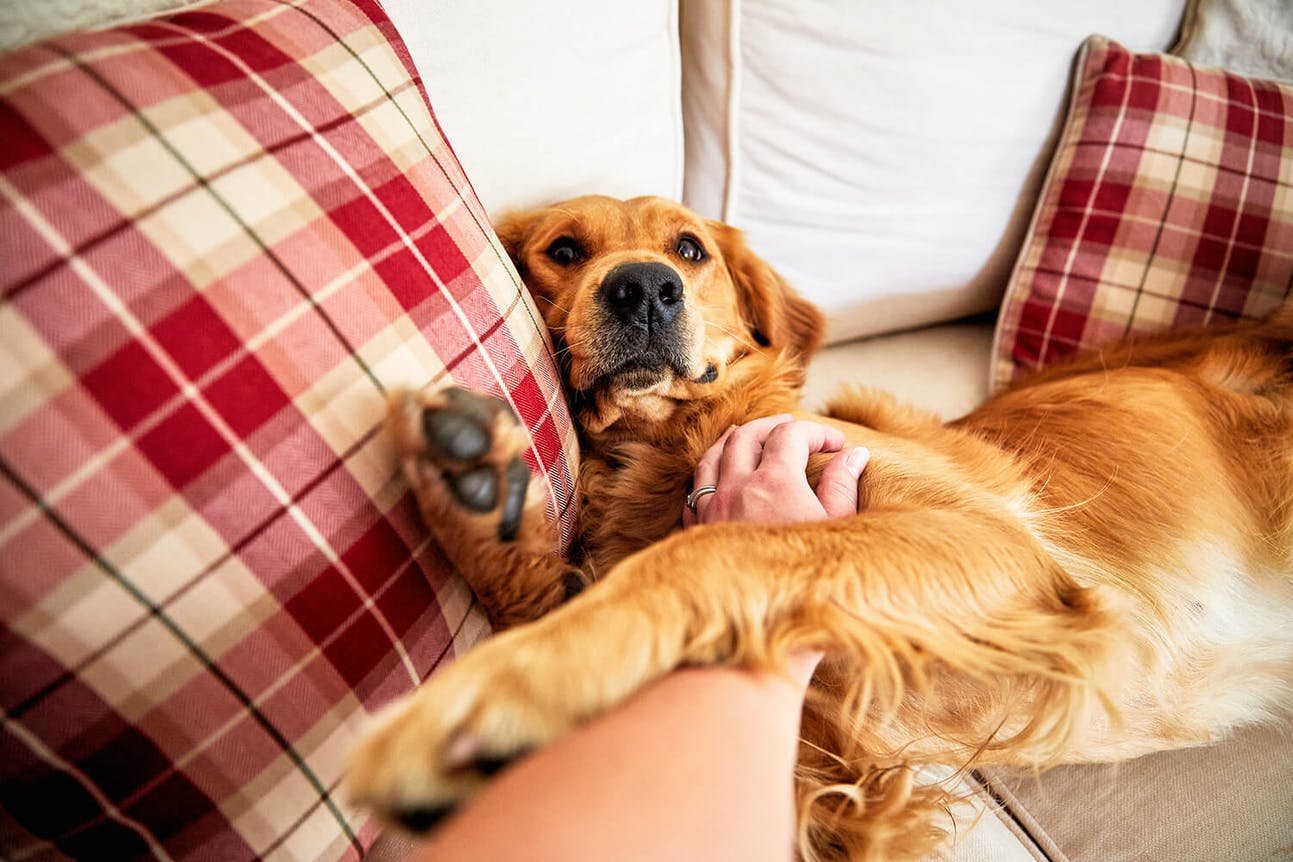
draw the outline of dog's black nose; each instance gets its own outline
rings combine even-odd
[[[608,274],[602,284],[602,299],[611,312],[625,325],[642,325],[649,330],[669,328],[683,307],[684,293],[681,278],[677,272],[665,264],[652,262],[622,264]]]

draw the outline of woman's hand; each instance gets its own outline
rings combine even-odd
[[[822,520],[856,514],[859,478],[870,456],[865,448],[844,449],[844,435],[838,430],[822,424],[793,419],[790,415],[776,415],[730,428],[701,458],[694,475],[692,503],[684,509],[684,526],[734,520],[770,523]],[[816,491],[808,484],[806,471],[809,455],[821,452],[839,452],[822,471]],[[711,486],[714,492],[702,491]]]

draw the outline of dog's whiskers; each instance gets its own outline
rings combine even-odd
[[[753,350],[757,345],[743,336],[730,330],[722,325],[711,321],[706,321],[706,327],[711,326],[729,337],[739,345],[747,349]]]
[[[571,310],[552,300],[545,296],[534,294],[532,294],[536,300],[541,300],[558,309],[564,311],[568,315],[572,313]]]

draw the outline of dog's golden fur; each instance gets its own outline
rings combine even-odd
[[[899,859],[924,854],[946,834],[945,790],[913,781],[913,767],[923,763],[1039,765],[1113,760],[1218,740],[1237,726],[1286,714],[1293,686],[1293,304],[1256,326],[1183,333],[1117,348],[1035,375],[950,425],[867,387],[846,391],[820,417],[872,452],[856,518],[776,526],[719,524],[680,531],[680,515],[696,461],[729,425],[796,409],[804,360],[820,340],[821,317],[746,246],[739,232],[657,199],[586,198],[505,220],[498,228],[558,343],[582,436],[580,576],[594,585],[562,606],[572,567],[553,556],[540,495],[533,491],[517,541],[497,541],[497,514],[471,515],[453,505],[425,451],[419,412],[444,404],[438,395],[404,396],[391,413],[394,438],[429,521],[500,627],[536,620],[501,634],[447,668],[389,716],[358,752],[350,781],[355,797],[388,813],[450,805],[486,780],[472,765],[520,752],[553,738],[681,664],[720,663],[777,668],[790,650],[810,646],[828,649],[807,701],[798,774],[802,854],[807,858]],[[686,289],[691,367],[634,389],[597,375],[595,294],[607,271],[623,261],[663,261],[680,272]],[[558,237],[576,237],[584,256],[573,266],[559,266],[544,254]],[[680,233],[696,238],[709,253],[705,262],[681,260],[671,252]],[[521,442],[500,430],[489,458],[510,458]]]

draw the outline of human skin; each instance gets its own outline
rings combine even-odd
[[[651,684],[608,713],[571,732],[505,770],[440,827],[416,853],[417,860],[638,860],[783,860],[791,859],[795,819],[792,778],[804,692],[822,653],[806,652],[794,655],[784,673],[715,667],[681,669]],[[858,480],[867,460],[866,450],[841,450],[843,435],[828,427],[775,415],[728,430],[700,460],[694,486],[716,485],[720,492],[702,497],[684,516],[686,526],[732,520],[772,523],[837,517],[856,512]],[[804,476],[809,454],[836,451],[814,490]]]

